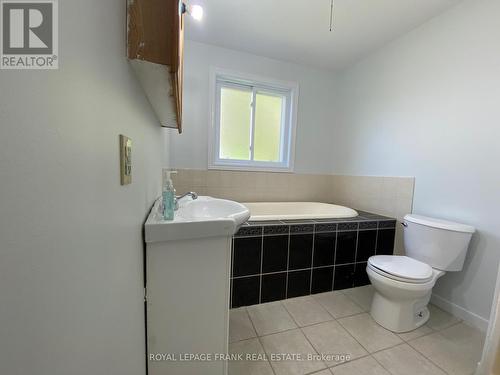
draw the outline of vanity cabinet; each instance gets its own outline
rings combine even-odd
[[[182,133],[182,103],[183,69],[184,19],[182,0],[128,0],[127,11],[127,56],[162,127],[175,128]]]
[[[146,247],[146,307],[148,374],[153,375],[223,375],[227,374],[227,362],[229,331],[229,318],[231,251],[232,237],[239,228],[251,216],[248,208],[236,202],[201,196],[196,199],[181,199],[173,220],[167,221],[163,219],[161,207],[161,198],[157,200],[146,221],[144,231]]]

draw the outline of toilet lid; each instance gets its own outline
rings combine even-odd
[[[379,255],[377,256],[373,256],[368,259],[370,265],[390,275],[393,275],[400,278],[417,281],[427,280],[431,278],[433,274],[432,268],[427,264],[405,256],[399,256]]]

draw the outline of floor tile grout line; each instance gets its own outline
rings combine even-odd
[[[330,315],[333,319],[334,320],[338,319],[329,311],[328,310],[321,302],[316,299],[317,298],[312,297],[314,301],[322,307],[324,311],[326,311],[328,315]],[[330,293],[329,291],[328,293]]]
[[[343,291],[352,290],[358,288],[363,288],[367,286],[369,285],[367,285],[365,286],[363,286],[351,288],[340,290],[338,291],[340,292],[350,299],[350,300],[363,310],[365,312],[369,312],[369,310],[366,310],[363,306],[352,298],[349,294],[348,294]],[[372,285],[370,284],[369,284],[370,287]]]
[[[311,342],[307,336],[293,316],[284,304],[283,305],[283,306],[297,326],[300,331],[305,338],[306,340],[316,353],[316,354],[320,355],[320,354],[318,350]],[[321,361],[325,367],[327,369],[328,369],[328,365],[325,361]],[[322,324],[320,323],[319,323],[317,324]]]
[[[353,316],[361,314],[366,312],[362,307],[357,304],[354,304],[361,309],[361,312],[348,315],[347,315],[340,317],[335,317],[320,301],[315,301],[318,303],[324,308],[327,312],[328,313],[336,320]],[[327,292],[330,293],[332,292]]]
[[[333,369],[340,367],[349,363],[351,363],[359,360],[364,359],[371,356],[371,354],[367,352],[367,354],[362,355],[354,359],[351,359],[334,365],[327,368],[333,372]]]
[[[398,375],[396,374],[395,374],[387,368],[379,361],[377,359],[375,356],[371,355],[371,356],[375,361],[377,363],[385,370],[390,374],[393,375]],[[386,350],[385,348],[384,350]]]
[[[462,320],[460,320],[458,321],[453,323],[444,327],[445,328],[438,328],[440,329],[433,328],[429,326],[429,328],[433,330],[433,333],[440,332],[455,326],[459,324],[464,323],[464,324],[466,323]],[[454,315],[450,314],[451,315],[456,318]]]
[[[324,371],[329,371],[330,374],[332,374],[332,373],[329,367],[324,368],[326,369],[321,369],[317,371],[312,372],[304,374],[305,375],[316,375]]]
[[[315,352],[315,353],[319,355],[318,351],[310,341],[304,332],[288,309],[284,306],[283,302],[280,301],[283,307],[289,315],[292,320],[297,326],[296,328],[289,329],[269,334],[260,336],[256,336],[261,344],[265,352],[264,346],[261,341],[260,338],[278,334],[285,332],[293,331],[299,329],[302,334],[311,347]],[[322,369],[305,374],[305,375],[312,374],[323,371],[329,368],[327,363],[323,361],[321,361],[325,367]],[[271,364],[269,360],[268,360],[274,373],[275,373],[274,369]],[[258,335],[257,331],[254,326],[254,330],[255,330],[257,335]],[[317,323],[315,324],[320,324],[325,322],[320,322],[322,323]],[[249,316],[250,320],[251,320],[250,314]],[[253,321],[251,321],[251,322],[253,326]],[[248,314],[248,309],[247,312]]]
[[[449,374],[446,370],[436,363],[430,358],[411,344],[410,342],[406,343],[414,350],[420,354],[429,361],[440,369],[445,373],[449,375],[453,375],[454,374]],[[437,331],[432,333],[433,334],[439,335],[443,337],[444,337],[441,333],[441,331]],[[412,340],[410,341],[415,341],[419,338]]]
[[[402,334],[397,334],[397,336],[401,338],[405,343],[407,343],[411,341],[416,340],[420,338],[428,336],[437,332],[433,330],[429,332],[421,335],[421,336],[416,337],[409,339],[405,339],[399,335],[401,335]]]
[[[268,357],[267,353],[261,340],[255,327],[255,325],[249,313],[247,308],[245,308],[245,310],[251,323],[253,328],[255,332],[257,337],[256,337],[262,349],[266,355],[266,361],[269,365],[274,375],[277,375]]]
[[[336,319],[321,303],[314,298],[314,294],[309,296],[296,297],[294,298],[281,301],[280,301],[292,317],[293,318],[292,314],[286,306],[285,304],[286,302],[290,302],[290,300],[303,298],[304,299],[310,298],[311,299],[317,304],[321,307],[321,309],[329,315],[334,320]],[[317,323],[309,324],[303,326],[305,327],[313,325],[322,323],[323,322],[319,322]],[[326,292],[329,293],[331,292]],[[297,325],[300,327],[298,324]]]
[[[454,374],[449,374],[446,370],[436,363],[430,358],[413,346],[408,342],[407,345],[411,347],[414,350],[425,358],[431,363],[448,375],[452,375]],[[439,334],[439,332],[434,332],[435,334]]]
[[[394,333],[388,330],[387,331],[392,333],[394,335],[399,339],[402,341],[398,343],[382,349],[372,352],[359,341],[350,331],[339,321],[345,318],[341,318],[338,322],[341,327],[357,342],[371,355],[379,352],[385,350],[396,347],[397,346],[406,343]],[[365,312],[364,314],[370,314]],[[382,327],[382,328],[386,330],[386,329]],[[361,314],[357,314],[360,315],[362,315]]]
[[[342,325],[340,321],[337,321],[340,327],[351,337],[368,353],[369,356],[371,354],[369,350],[353,335]]]

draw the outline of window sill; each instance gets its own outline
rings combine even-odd
[[[222,170],[237,171],[260,172],[266,172],[287,173],[293,173],[293,167],[264,166],[255,166],[241,165],[221,164],[216,163],[208,165],[208,170]]]

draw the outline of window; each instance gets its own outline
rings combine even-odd
[[[209,139],[209,168],[220,169],[265,170],[291,171],[293,167],[293,154],[296,111],[296,104],[298,88],[296,84],[292,84],[259,79],[254,79],[247,76],[224,74],[220,73],[213,73],[212,81],[213,99],[213,122]]]

